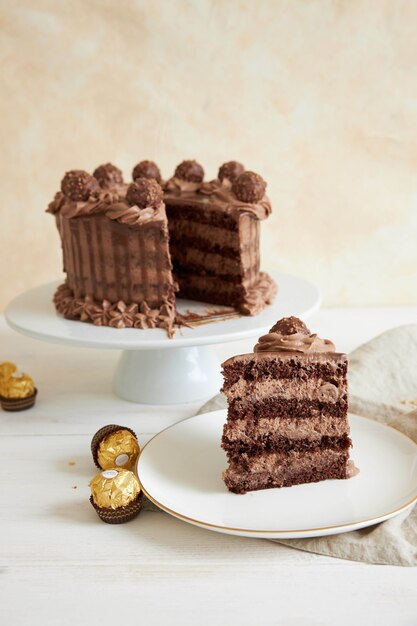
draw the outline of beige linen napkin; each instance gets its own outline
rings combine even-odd
[[[349,358],[350,411],[390,425],[404,433],[417,442],[417,324],[391,329],[356,349]],[[290,547],[329,556],[370,563],[412,566],[417,565],[417,507],[411,509],[389,520],[364,529],[325,537],[306,539],[272,540]],[[226,407],[226,399],[220,394],[203,406],[199,412],[203,413]]]

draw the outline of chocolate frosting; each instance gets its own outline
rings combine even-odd
[[[111,189],[103,189],[93,192],[86,201],[74,201],[68,198],[61,192],[56,193],[53,201],[48,205],[47,212],[54,214],[59,213],[68,218],[75,218],[84,215],[90,215],[100,213],[105,213],[106,209],[113,203],[119,200],[123,195],[124,191],[127,186],[123,186],[115,187]]]
[[[280,324],[279,323],[274,326],[268,334],[260,337],[254,348],[254,353],[267,352],[283,352],[308,353],[335,352],[335,345],[329,340],[320,338],[317,334],[311,333],[305,326],[306,332],[301,326],[304,326],[300,320],[300,329],[298,332],[292,332],[293,328],[289,327],[289,332],[285,332],[286,324],[281,324],[282,331],[273,329]]]
[[[106,300],[99,302],[88,296],[84,298],[76,298],[66,282],[65,283],[59,286],[54,296],[54,303],[58,312],[68,319],[77,319],[99,326],[108,326],[114,328],[137,328],[144,329],[157,327],[166,329],[169,337],[173,336],[175,325],[181,325],[181,321],[177,317],[174,305],[166,299],[160,308],[151,309],[145,301],[140,304],[123,302],[111,303]]]
[[[164,203],[160,203],[157,207],[151,207],[141,208],[137,206],[130,207],[125,201],[120,201],[113,204],[105,211],[105,215],[109,218],[134,228],[138,228],[145,223],[161,221],[162,222],[166,220],[165,207]]]
[[[270,304],[272,303],[277,292],[277,286],[271,277],[266,272],[260,272],[256,282],[246,289],[245,298],[239,308],[240,312],[246,315],[256,315],[265,308],[265,304]]]
[[[55,196],[54,200],[48,206],[47,212],[54,214],[59,213],[63,216],[70,219],[97,214],[102,214],[107,216],[108,218],[130,226],[136,228],[145,223],[159,221],[163,221],[166,219],[164,206],[163,202],[155,208],[151,207],[141,208],[137,206],[130,207],[125,200],[125,192],[128,185],[122,187],[114,188],[110,190],[106,189],[96,192],[86,201],[73,201],[67,198],[62,192],[58,192]]]
[[[185,181],[175,177],[167,181],[164,188],[166,201],[175,203],[200,202],[205,205],[208,202],[222,210],[228,213],[235,214],[247,213],[260,220],[266,219],[271,214],[271,205],[269,200],[266,196],[256,203],[246,203],[237,199],[231,188],[231,183],[226,178],[222,182],[217,179],[207,182],[198,183]]]

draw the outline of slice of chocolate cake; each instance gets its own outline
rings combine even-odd
[[[294,317],[281,319],[265,336],[260,338],[254,349],[254,353],[232,357],[223,364],[224,385],[223,389],[228,401],[228,413],[221,445],[228,455],[229,465],[222,476],[229,490],[238,493],[267,488],[288,486],[331,479],[348,479],[351,474],[349,426],[348,422],[347,359],[346,354],[336,353],[333,343],[311,333],[302,321]]]
[[[170,237],[170,247],[175,277],[179,285],[179,296],[211,303],[232,306],[245,315],[255,315],[274,300],[276,285],[267,274],[260,271],[259,239],[260,229],[260,220],[267,218],[271,211],[271,204],[265,195],[266,183],[258,174],[246,171],[242,165],[234,161],[223,164],[219,170],[217,179],[207,183],[203,182],[204,170],[196,161],[184,161],[175,169],[175,175],[165,185],[164,199],[166,204]]]

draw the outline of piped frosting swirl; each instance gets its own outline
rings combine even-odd
[[[317,334],[311,333],[302,321],[294,317],[284,318],[272,327],[269,333],[260,337],[254,348],[254,353],[270,352],[316,353],[331,352],[335,352],[335,345],[329,340],[320,338]]]

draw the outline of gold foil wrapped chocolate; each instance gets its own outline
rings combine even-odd
[[[35,391],[35,386],[33,381],[26,373],[13,373],[10,378],[9,378],[3,382],[1,395],[7,398],[26,398],[33,395]]]
[[[0,393],[1,405],[4,410],[13,411],[23,410],[33,406],[37,392],[35,385],[32,379],[26,374],[18,371],[16,365],[10,362],[4,362],[0,364]]]
[[[134,469],[136,465],[140,451],[135,432],[128,427],[114,424],[108,424],[97,431],[93,437],[91,443],[91,449],[94,462],[99,469],[107,469],[120,467],[126,469]]]
[[[120,467],[125,469],[132,470],[136,465],[140,451],[139,445],[134,435],[129,430],[121,429],[110,434],[101,441],[98,447],[97,454],[97,461],[100,467],[104,469],[108,469],[116,467]]]
[[[97,474],[90,482],[91,494],[94,502],[98,507],[115,510],[121,507],[125,507],[132,503],[142,493],[138,479],[134,473],[128,470],[120,469],[109,469]]]
[[[93,478],[90,483],[91,493],[90,501],[99,517],[106,523],[115,524],[124,523],[131,520],[137,516],[141,510],[143,497],[138,479],[134,473],[128,470],[115,468],[113,469],[105,470]]]

